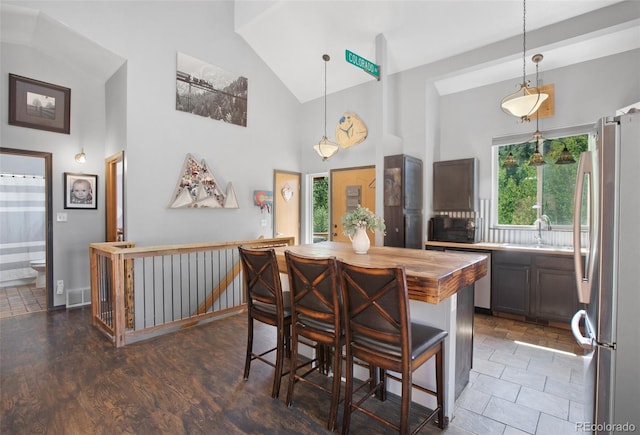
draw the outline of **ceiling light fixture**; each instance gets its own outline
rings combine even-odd
[[[526,0],[523,0],[523,73],[522,82],[519,89],[515,92],[503,98],[501,105],[502,110],[506,113],[517,117],[524,121],[529,121],[532,114],[536,113],[542,103],[548,98],[548,94],[540,92],[537,82],[535,87],[530,87],[530,83],[526,78]],[[535,58],[537,55],[532,59],[536,64],[536,72],[537,70],[537,64],[542,58],[541,54],[538,62]]]
[[[502,165],[505,168],[513,168],[518,166],[518,164],[513,155],[512,152],[509,152],[509,153]]]
[[[327,126],[327,96],[326,98],[327,90],[327,63],[330,59],[330,56],[328,54],[324,54],[322,57],[325,63],[325,70],[324,93],[324,134],[320,140],[318,144],[314,145],[314,148],[319,155],[321,156],[323,161],[325,161],[329,158],[333,156],[339,149],[339,145],[329,140],[328,141],[326,130],[327,132],[326,124]]]
[[[533,136],[534,141],[536,142],[536,146],[534,154],[530,157],[529,166],[540,166],[546,164],[546,163],[542,154],[540,151],[540,147],[543,145],[544,141],[542,135],[538,129],[538,118],[536,118],[536,131]]]
[[[75,157],[75,161],[81,164],[82,164],[86,162],[86,155],[84,152],[83,148],[82,148],[80,153],[76,154]]]
[[[555,163],[558,164],[571,164],[576,163],[575,159],[574,159],[572,154],[569,151],[566,145],[567,144],[564,144],[564,148],[559,157],[556,161]]]
[[[544,138],[539,130],[539,115],[536,110],[535,114],[536,116],[536,130],[533,135],[533,138],[536,143],[536,149],[529,162],[529,166],[540,166],[546,164],[542,155],[540,151],[540,147],[542,147],[544,142]],[[538,77],[538,64],[543,58],[543,54],[537,54],[532,57],[532,61],[536,64],[536,89],[539,84]]]

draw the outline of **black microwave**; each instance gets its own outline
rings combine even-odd
[[[446,216],[436,216],[431,219],[430,224],[431,228],[430,240],[437,241],[451,242],[472,243],[480,242],[480,225],[478,219],[468,218],[453,218]]]

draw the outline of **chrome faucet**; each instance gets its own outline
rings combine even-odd
[[[537,228],[537,235],[535,236],[535,240],[538,245],[542,244],[542,235],[543,223],[545,226],[545,230],[549,231],[553,230],[550,223],[550,219],[545,213],[535,220],[534,224]]]

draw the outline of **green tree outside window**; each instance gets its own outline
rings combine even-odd
[[[528,165],[528,161],[535,150],[535,142],[498,146],[498,172],[497,176],[498,198],[497,210],[498,218],[498,225],[532,225],[538,216],[538,210],[534,207],[540,199],[540,214],[546,214],[550,218],[552,225],[573,225],[573,200],[577,171],[577,164],[559,165],[555,164],[565,145],[577,161],[581,153],[588,149],[588,135],[584,134],[544,141],[541,151],[547,164],[537,167]],[[515,167],[503,167],[504,162],[510,152],[518,163]],[[581,221],[585,223],[585,216]]]

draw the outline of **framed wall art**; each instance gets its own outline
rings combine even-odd
[[[178,52],[177,57],[176,84],[176,110],[183,111],[208,118],[247,127],[248,78],[182,53]]]
[[[70,134],[70,99],[71,89],[12,74],[9,74],[9,124],[19,126],[67,134]]]
[[[64,209],[97,209],[97,200],[98,176],[91,174],[84,174],[68,173],[64,172]]]

